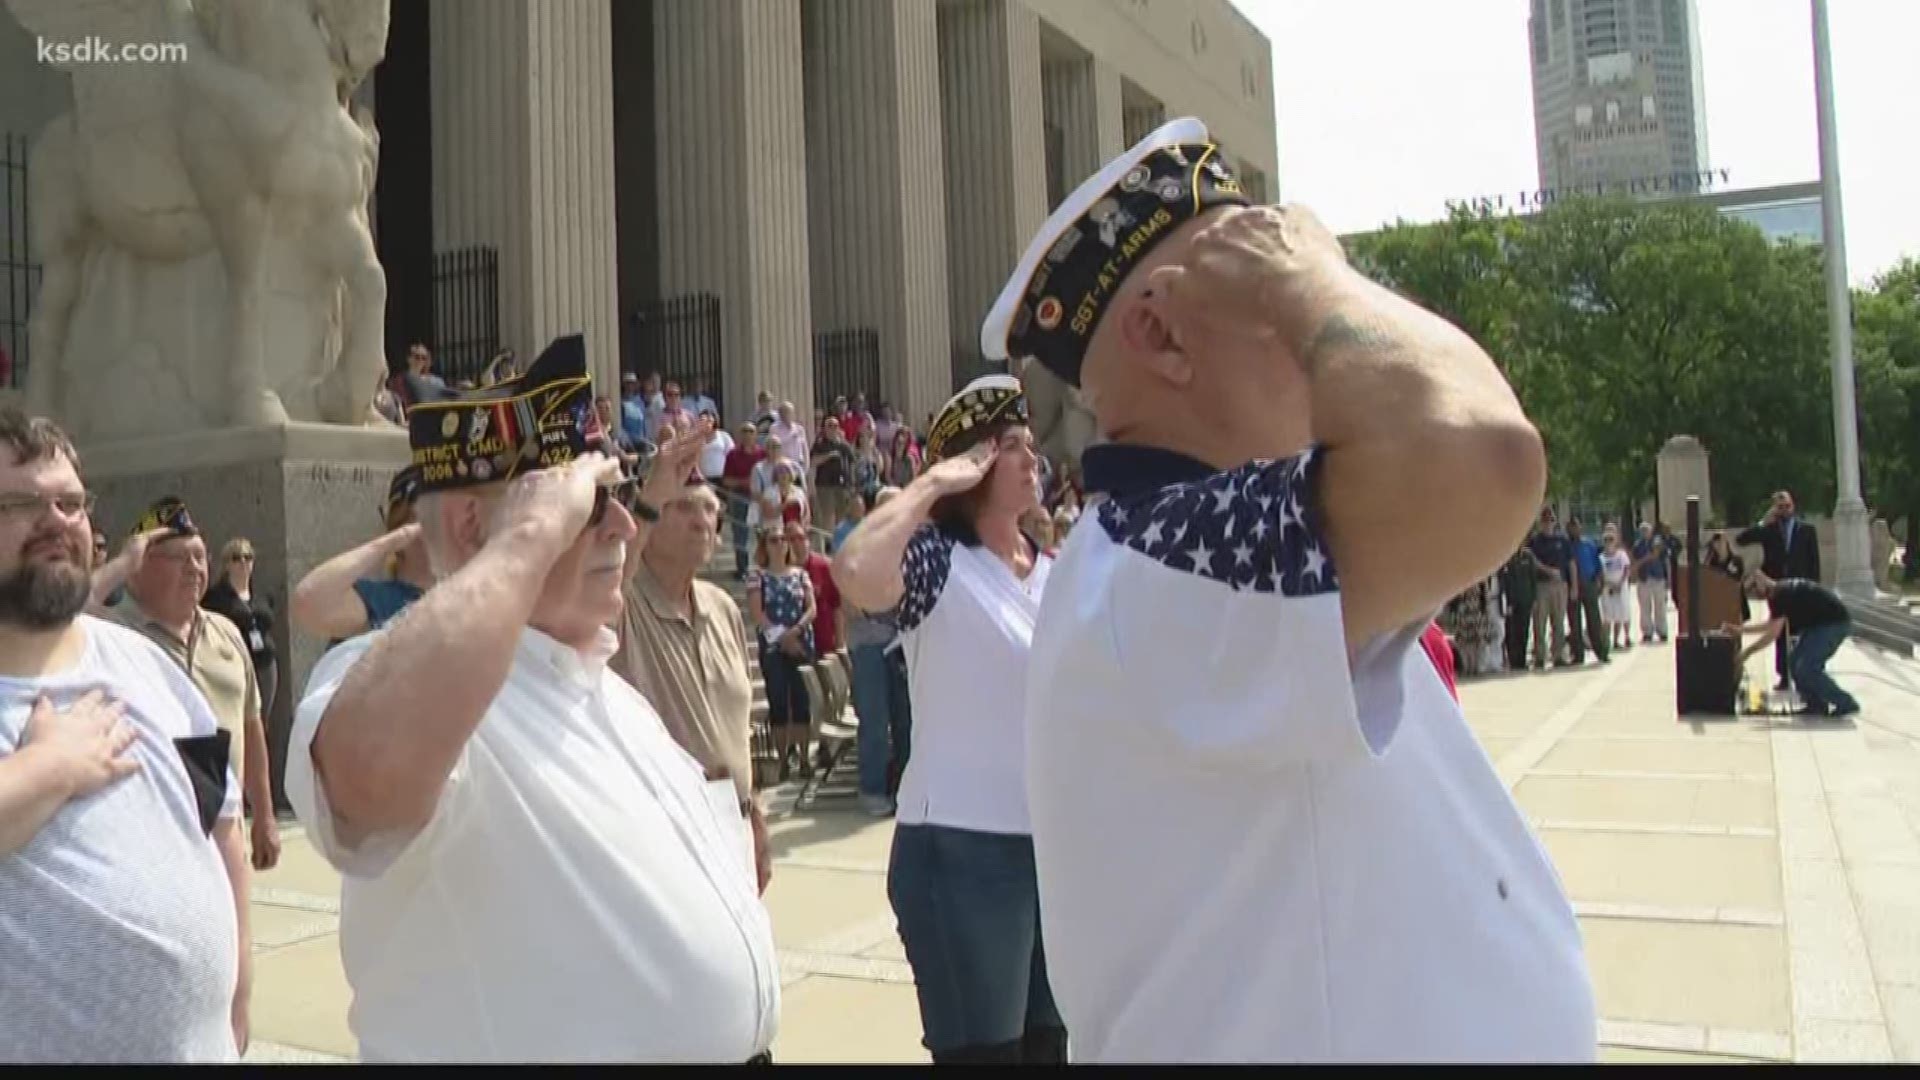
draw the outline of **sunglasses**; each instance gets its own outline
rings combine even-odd
[[[596,488],[594,504],[587,523],[589,528],[598,527],[604,520],[609,504],[617,500],[622,507],[631,511],[639,490],[639,482],[628,478],[609,485],[603,485]]]

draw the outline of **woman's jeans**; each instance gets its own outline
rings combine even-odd
[[[1850,622],[1837,622],[1812,627],[1802,632],[1792,646],[1789,663],[1792,682],[1809,706],[1852,711],[1859,707],[1852,696],[1838,686],[1825,669],[1827,663],[1850,633]]]
[[[810,720],[810,705],[804,683],[799,672],[799,666],[806,661],[790,656],[776,647],[769,647],[762,642],[759,652],[761,671],[764,680],[768,705],[768,723],[771,728],[794,724],[806,725]]]
[[[1065,1062],[1067,1037],[1048,983],[1041,932],[1032,840],[1030,836],[987,833],[935,825],[900,825],[895,830],[887,891],[915,979],[924,1033],[923,1042],[937,1063],[980,1062]]]
[[[883,798],[890,794],[891,765],[897,758],[904,762],[910,707],[905,680],[897,677],[895,662],[880,644],[862,644],[851,649],[853,699],[858,721],[859,791],[864,797]]]

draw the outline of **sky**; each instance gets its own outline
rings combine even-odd
[[[1368,230],[1395,220],[1424,221],[1443,216],[1448,200],[1535,190],[1539,185],[1534,143],[1526,0],[1233,0],[1272,40],[1281,197],[1313,208],[1338,233]],[[1831,0],[1829,10],[1849,277],[1861,285],[1908,254],[1920,258],[1920,147],[1920,0]],[[1710,168],[1729,170],[1734,189],[1819,179],[1810,0],[1698,0]]]

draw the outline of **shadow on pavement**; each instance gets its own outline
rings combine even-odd
[[[815,844],[845,839],[868,829],[889,823],[890,819],[875,818],[859,811],[856,804],[850,802],[843,806],[831,804],[803,810],[790,810],[768,814],[770,845],[773,855],[777,859]]]
[[[1460,684],[1498,682],[1522,678],[1552,676],[1600,670],[1605,665],[1595,662],[1576,665],[1557,666],[1542,670],[1514,670],[1510,669],[1498,672],[1458,676]]]

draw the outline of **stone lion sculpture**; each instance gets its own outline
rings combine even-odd
[[[385,371],[383,333],[386,286],[366,217],[378,151],[370,120],[349,113],[350,94],[385,54],[389,0],[6,0],[27,31],[55,41],[184,44],[185,58],[175,62],[70,64],[74,106],[39,134],[29,161],[30,232],[44,265],[43,287],[29,325],[33,359],[25,391],[34,411],[61,416],[82,439],[120,439],[229,426],[278,425],[290,419],[348,424],[373,422],[372,398]]]

